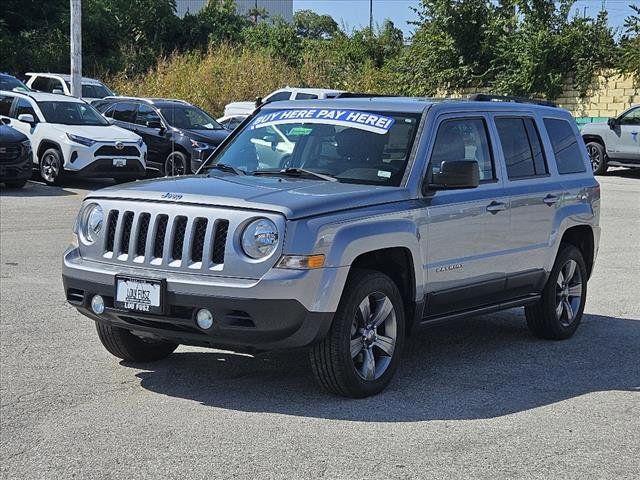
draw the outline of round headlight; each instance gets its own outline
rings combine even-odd
[[[276,225],[270,219],[262,218],[253,221],[247,225],[243,232],[241,240],[242,247],[246,255],[254,259],[261,259],[266,257],[273,253],[277,247],[279,234]]]
[[[82,220],[81,229],[82,237],[85,243],[91,244],[96,241],[102,229],[104,221],[104,213],[102,208],[96,204],[90,204],[85,210]]]

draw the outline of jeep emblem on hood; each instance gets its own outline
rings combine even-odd
[[[164,199],[175,200],[180,200],[183,196],[182,194],[167,192],[160,197]]]

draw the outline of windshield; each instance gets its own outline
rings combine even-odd
[[[50,123],[70,125],[78,125],[105,126],[109,124],[104,117],[91,106],[85,103],[60,101],[44,101],[38,103],[46,122]]]
[[[205,112],[196,107],[188,105],[172,105],[158,108],[170,126],[181,129],[196,130],[219,130],[224,128],[219,123]]]
[[[31,91],[24,83],[13,77],[7,76],[0,76],[0,90],[11,91],[17,89],[23,91]]]
[[[213,155],[209,162],[228,165],[251,174],[274,172],[288,173],[285,169],[295,169],[327,175],[341,182],[389,186],[398,186],[402,181],[414,139],[420,115],[333,109],[286,110],[266,111],[257,116],[223,149]]]

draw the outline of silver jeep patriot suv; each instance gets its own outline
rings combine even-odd
[[[308,347],[313,374],[324,388],[341,396],[362,397],[378,393],[388,384],[398,367],[407,333],[416,325],[524,306],[528,325],[535,336],[555,340],[571,337],[581,320],[590,276],[598,248],[600,189],[594,178],[585,146],[570,114],[561,109],[534,103],[510,102],[487,96],[474,101],[431,101],[423,99],[374,97],[273,103],[260,108],[226,139],[196,175],[141,181],[94,192],[85,199],[75,224],[76,242],[63,255],[63,281],[67,300],[95,323],[104,347],[117,357],[134,362],[148,362],[169,356],[179,344],[213,347],[248,352]]]

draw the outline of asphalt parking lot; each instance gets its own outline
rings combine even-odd
[[[640,173],[618,170],[599,178],[602,186],[601,248],[589,289],[583,324],[572,339],[562,342],[540,341],[529,335],[520,309],[420,330],[410,338],[400,372],[385,393],[365,400],[347,400],[327,395],[315,387],[304,353],[272,354],[256,357],[185,347],[160,363],[138,366],[120,363],[101,347],[92,323],[65,303],[61,280],[61,255],[68,242],[76,211],[86,191],[106,183],[84,183],[55,188],[32,182],[22,191],[2,190],[0,198],[0,413],[2,478],[20,479],[113,478],[550,478],[640,478],[640,198]]]

